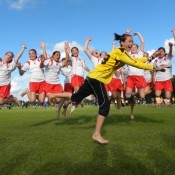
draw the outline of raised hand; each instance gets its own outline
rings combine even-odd
[[[70,52],[70,47],[68,42],[65,42],[65,52],[69,54]]]
[[[152,58],[153,56],[154,58],[160,55],[160,51],[156,51],[152,54]]]
[[[41,48],[45,48],[45,42],[41,41],[43,42],[40,42],[40,46]]]
[[[23,68],[22,67],[21,63],[17,63],[17,68],[19,69]]]
[[[171,42],[169,42],[169,46],[172,47],[173,45],[173,43]]]
[[[92,41],[93,39],[91,36],[87,38],[88,41]]]
[[[131,28],[129,28],[126,30],[126,34],[128,34],[132,31]]]
[[[22,45],[22,48],[27,49],[26,44],[24,42]]]

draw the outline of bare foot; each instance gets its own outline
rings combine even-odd
[[[28,93],[26,92],[30,91],[26,88],[21,94],[21,98],[22,97]]]
[[[95,133],[92,137],[92,139],[96,141],[101,144],[108,144],[109,142],[109,141],[104,139],[101,135],[95,135]]]
[[[75,105],[72,105],[71,108],[70,115],[74,112],[75,108]]]
[[[57,118],[59,118],[60,114],[60,108],[58,108],[56,112]]]
[[[134,115],[132,113],[130,116],[131,121],[132,120],[134,120]]]

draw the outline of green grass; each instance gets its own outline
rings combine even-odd
[[[59,120],[56,120],[55,113],[56,109],[52,107],[48,109],[23,109],[13,108],[12,110],[4,109],[0,109],[0,175],[114,175],[175,175],[175,106],[169,107],[155,108],[155,106],[150,105],[146,107],[142,106],[136,106],[135,113],[135,121],[129,120],[129,107],[124,107],[121,115],[115,108],[111,107],[110,115],[106,120],[102,132],[103,136],[111,142],[107,145],[100,145],[92,141],[91,137],[94,130],[98,108],[87,106],[83,108],[78,108],[73,115],[66,118],[61,117]]]

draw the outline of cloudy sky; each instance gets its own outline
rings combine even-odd
[[[56,50],[63,52],[64,48],[63,45],[65,41],[69,42],[71,46],[77,46],[80,51],[80,55],[85,61],[89,68],[93,68],[91,63],[83,52],[83,47],[85,39],[89,36],[93,36],[93,41],[90,43],[92,47],[97,49],[100,51],[110,51],[112,47],[113,33],[116,32],[123,35],[127,28],[131,28],[133,32],[139,32],[142,34],[145,41],[145,51],[153,52],[153,51],[162,46],[168,50],[168,42],[174,42],[171,30],[175,27],[175,15],[174,10],[175,4],[175,0],[156,0],[152,1],[140,0],[107,0],[109,1],[103,0],[98,1],[94,0],[0,0],[0,14],[1,18],[0,23],[0,38],[1,42],[0,47],[0,57],[3,58],[6,51],[12,50],[16,56],[21,47],[22,43],[26,43],[27,49],[22,57],[19,61],[23,64],[29,59],[28,54],[29,49],[33,48],[38,51],[38,55],[42,53],[39,45],[42,40],[46,43],[47,51],[50,54]],[[19,95],[23,89],[28,87],[29,74],[27,73],[20,77],[16,69],[12,74],[12,93],[22,99]],[[139,44],[138,38],[134,36],[134,41]],[[175,64],[175,60],[173,57],[173,66]],[[174,66],[173,72],[175,75],[175,66]],[[60,79],[63,80],[64,76]]]

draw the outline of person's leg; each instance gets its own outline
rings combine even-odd
[[[117,108],[119,112],[123,112],[121,110],[121,92],[119,91],[117,91],[117,99],[116,97],[117,101]]]
[[[152,91],[150,86],[148,84],[145,88],[145,95],[147,95],[151,93]]]
[[[139,90],[138,88],[139,95],[141,99],[144,99],[145,97],[145,88],[140,88]]]
[[[28,96],[28,90],[30,92],[28,88],[26,88],[26,90],[25,88],[21,94],[21,97],[25,96],[27,94]],[[29,94],[29,96],[30,96],[30,95]]]
[[[165,106],[170,106],[171,92],[169,91],[165,91],[165,94],[166,102]]]
[[[63,108],[63,112],[62,113],[65,118],[67,114],[67,109],[69,105],[71,102],[71,100],[66,100],[64,103]]]
[[[156,102],[156,107],[160,107],[160,98],[162,91],[163,90],[155,90]]]
[[[72,115],[72,114],[75,110],[77,106],[77,105],[72,104],[70,112],[70,115]],[[75,94],[77,91],[78,93],[78,91],[80,87],[79,86],[75,86],[74,89]]]
[[[2,98],[0,98],[0,99],[0,105],[6,104],[8,101],[7,97],[6,99]]]
[[[92,136],[93,139],[101,144],[107,144],[109,141],[103,138],[101,134],[101,130],[103,126],[104,122],[106,116],[108,116],[110,108],[110,104],[106,90],[104,84],[96,80],[92,79],[88,79],[88,82],[98,102],[99,107],[99,111],[98,114],[95,128],[94,132]]]
[[[101,130],[104,123],[105,117],[99,114],[97,117],[96,126],[95,125],[95,130],[92,137],[93,139],[101,144],[105,144],[109,143],[109,141],[105,139],[101,136]]]
[[[126,99],[130,99],[133,91],[133,88],[127,87],[126,88],[125,95]]]
[[[63,105],[65,101],[65,98],[60,98],[59,97],[60,101],[57,106],[57,110],[56,113],[58,119],[60,115],[61,108]],[[57,97],[57,99],[58,99],[58,98]]]
[[[130,110],[131,108],[130,115],[130,119],[133,120],[134,118],[134,104],[135,106],[134,96],[131,96],[130,101]]]
[[[68,92],[60,92],[62,93],[52,94],[48,94],[48,96],[49,102],[56,98],[64,98],[71,99],[72,93]]]

